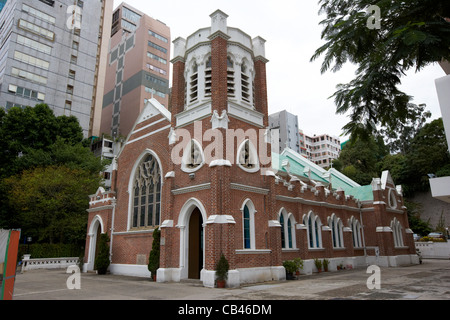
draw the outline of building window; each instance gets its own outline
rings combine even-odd
[[[138,23],[141,18],[141,16],[133,11],[123,6],[122,17],[134,23]]]
[[[241,143],[241,144],[238,149],[238,155],[237,162],[239,167],[244,170],[248,172],[257,172],[259,169],[258,157],[256,149],[249,139],[248,139]]]
[[[393,209],[395,209],[397,206],[397,201],[395,195],[395,191],[391,188],[390,187],[388,196],[389,206]]]
[[[310,249],[318,248],[322,248],[321,226],[322,226],[321,222],[319,217],[317,216],[311,211],[311,212],[304,216],[303,222],[307,229],[308,241],[308,245]]]
[[[51,31],[38,26],[25,20],[21,19],[19,19],[18,26],[22,29],[33,33],[43,37],[49,40],[54,41],[55,36],[54,32]]]
[[[194,62],[192,68],[192,73],[190,77],[190,103],[197,101],[198,97],[198,67],[195,61]]]
[[[65,103],[65,110],[69,110],[69,112],[72,108],[72,102],[68,100],[66,100]]]
[[[250,79],[248,75],[247,74],[247,66],[243,63],[241,66],[241,82],[242,100],[243,100],[249,103],[251,102],[250,99]]]
[[[17,35],[17,43],[25,46],[39,51],[49,55],[51,54],[52,47],[49,46],[23,36],[19,35]]]
[[[122,28],[126,31],[130,32],[134,32],[137,28],[138,27],[134,24],[127,21],[123,19],[122,18],[121,24]]]
[[[54,0],[39,0],[39,1],[44,3],[48,5],[53,7],[55,2]]]
[[[150,41],[148,41],[148,45],[153,48],[158,50],[164,53],[165,54],[167,54],[167,49],[156,44]]]
[[[160,57],[150,52],[147,52],[147,55],[148,57],[157,61],[164,64],[167,64],[167,60]]]
[[[25,79],[41,84],[46,85],[47,83],[47,78],[30,72],[24,70],[18,69],[13,67],[11,70],[11,75],[24,79]]]
[[[46,61],[37,58],[21,52],[19,51],[15,51],[14,54],[14,59],[31,65],[40,68],[47,70],[50,66],[50,63]]]
[[[404,246],[402,232],[402,227],[400,223],[397,219],[398,218],[394,218],[391,222],[391,224],[390,226],[393,232],[394,242],[394,246],[397,247],[402,247]]]
[[[244,214],[243,218],[244,224],[244,249],[249,249],[251,248],[250,243],[250,214],[249,210],[247,206],[244,206]]]
[[[211,66],[211,57],[209,57],[206,63],[205,68],[205,97],[211,97],[211,79],[212,75]]]
[[[149,31],[149,35],[150,35],[166,43],[168,43],[168,39],[150,30]]]
[[[286,210],[284,208],[280,210],[279,216],[279,220],[281,227],[281,238],[282,248],[285,249],[292,249],[296,248],[295,235],[295,222],[294,218],[292,214],[288,214]]]
[[[66,93],[70,95],[73,95],[74,87],[71,85],[67,85]]]
[[[362,238],[362,230],[360,222],[352,216],[350,220],[350,227],[352,231],[353,247],[355,248],[359,248],[363,247]]]
[[[72,49],[77,50],[79,50],[79,43],[77,41],[73,41],[72,45]]]
[[[159,165],[155,158],[151,155],[147,155],[137,169],[134,180],[133,191],[133,205],[132,228],[152,227],[160,225],[161,193],[161,173]]]
[[[147,68],[153,71],[163,75],[167,75],[167,71],[165,70],[152,65],[152,64],[147,63]]]
[[[332,234],[332,239],[333,247],[336,248],[342,248],[344,247],[343,238],[343,227],[342,220],[339,218],[334,214],[329,218],[329,227],[331,228]]]
[[[53,24],[57,23],[56,22],[56,19],[53,17],[41,11],[31,7],[25,4],[22,5],[22,10],[30,15],[40,18],[40,19],[50,23]]]
[[[244,200],[244,204],[241,210],[243,219],[243,249],[255,249],[255,215],[256,211],[253,203],[250,199]]]
[[[228,55],[227,60],[227,95],[230,97],[234,97],[235,95],[234,76],[234,64],[230,57]]]
[[[13,93],[18,96],[22,96],[22,97],[39,101],[44,101],[45,97],[45,94],[36,91],[10,84],[8,88],[9,93]]]
[[[198,170],[203,165],[204,161],[204,157],[201,145],[197,141],[193,139],[188,143],[185,149],[183,154],[182,163],[181,169],[186,172],[193,172]]]
[[[71,79],[75,79],[76,73],[74,70],[69,70],[68,78],[69,77]]]

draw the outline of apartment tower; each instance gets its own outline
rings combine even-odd
[[[106,73],[105,93],[103,98],[101,132],[115,137],[120,136],[127,136],[132,129],[133,125],[144,107],[146,102],[153,97],[161,103],[164,107],[168,109],[169,99],[170,44],[170,28],[160,21],[152,18],[123,2],[114,12],[112,16],[112,23],[110,48]]]

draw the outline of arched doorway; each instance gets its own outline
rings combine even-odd
[[[90,225],[89,231],[88,235],[90,239],[89,243],[88,260],[84,267],[84,271],[93,271],[94,269],[95,258],[98,252],[98,239],[100,238],[100,234],[105,232],[104,225],[101,217],[97,215],[93,219]]]
[[[202,279],[201,272],[204,266],[204,261],[205,249],[204,245],[205,241],[204,226],[207,216],[206,211],[201,201],[195,198],[190,198],[183,206],[180,211],[180,215],[177,225],[180,231],[180,258],[179,262],[180,270],[180,279]]]
[[[200,273],[203,267],[203,221],[202,216],[200,210],[196,207],[192,212],[189,220],[188,255],[188,279],[200,279]]]

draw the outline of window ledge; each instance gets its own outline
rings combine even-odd
[[[240,250],[235,250],[235,253],[238,254],[267,254],[272,252],[272,250],[268,249],[238,249]]]

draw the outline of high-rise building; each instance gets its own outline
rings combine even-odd
[[[101,133],[109,134],[115,137],[120,135],[125,136],[132,130],[132,126],[143,109],[147,101],[153,97],[161,103],[164,107],[168,108],[169,102],[170,43],[170,28],[161,21],[154,19],[123,2],[114,12],[112,16],[112,25],[110,47],[106,74],[105,93],[103,99],[103,105],[101,125]]]
[[[98,1],[64,0],[57,1],[47,0],[32,1],[22,0],[8,0],[0,15],[0,78],[0,105],[8,109],[14,106],[33,106],[39,103],[47,103],[56,115],[72,115],[77,117],[86,137],[91,134],[94,113],[93,109],[100,79],[104,77],[101,73],[100,63],[105,33],[104,23],[108,22],[103,15],[110,15],[113,0]]]
[[[341,146],[339,138],[328,134],[324,134],[317,136],[316,135],[312,136],[305,135],[301,130],[300,132],[300,136],[304,137],[303,141],[305,153],[300,153],[304,156],[309,160],[313,162],[323,168],[327,168],[332,166],[332,161],[338,158],[341,150]]]
[[[271,150],[274,152],[280,153],[286,148],[290,148],[300,154],[300,138],[298,126],[298,119],[297,115],[292,114],[284,110],[279,112],[269,115],[269,128],[272,130],[279,130],[279,139],[278,144],[272,143],[272,149],[279,148],[279,150]]]

